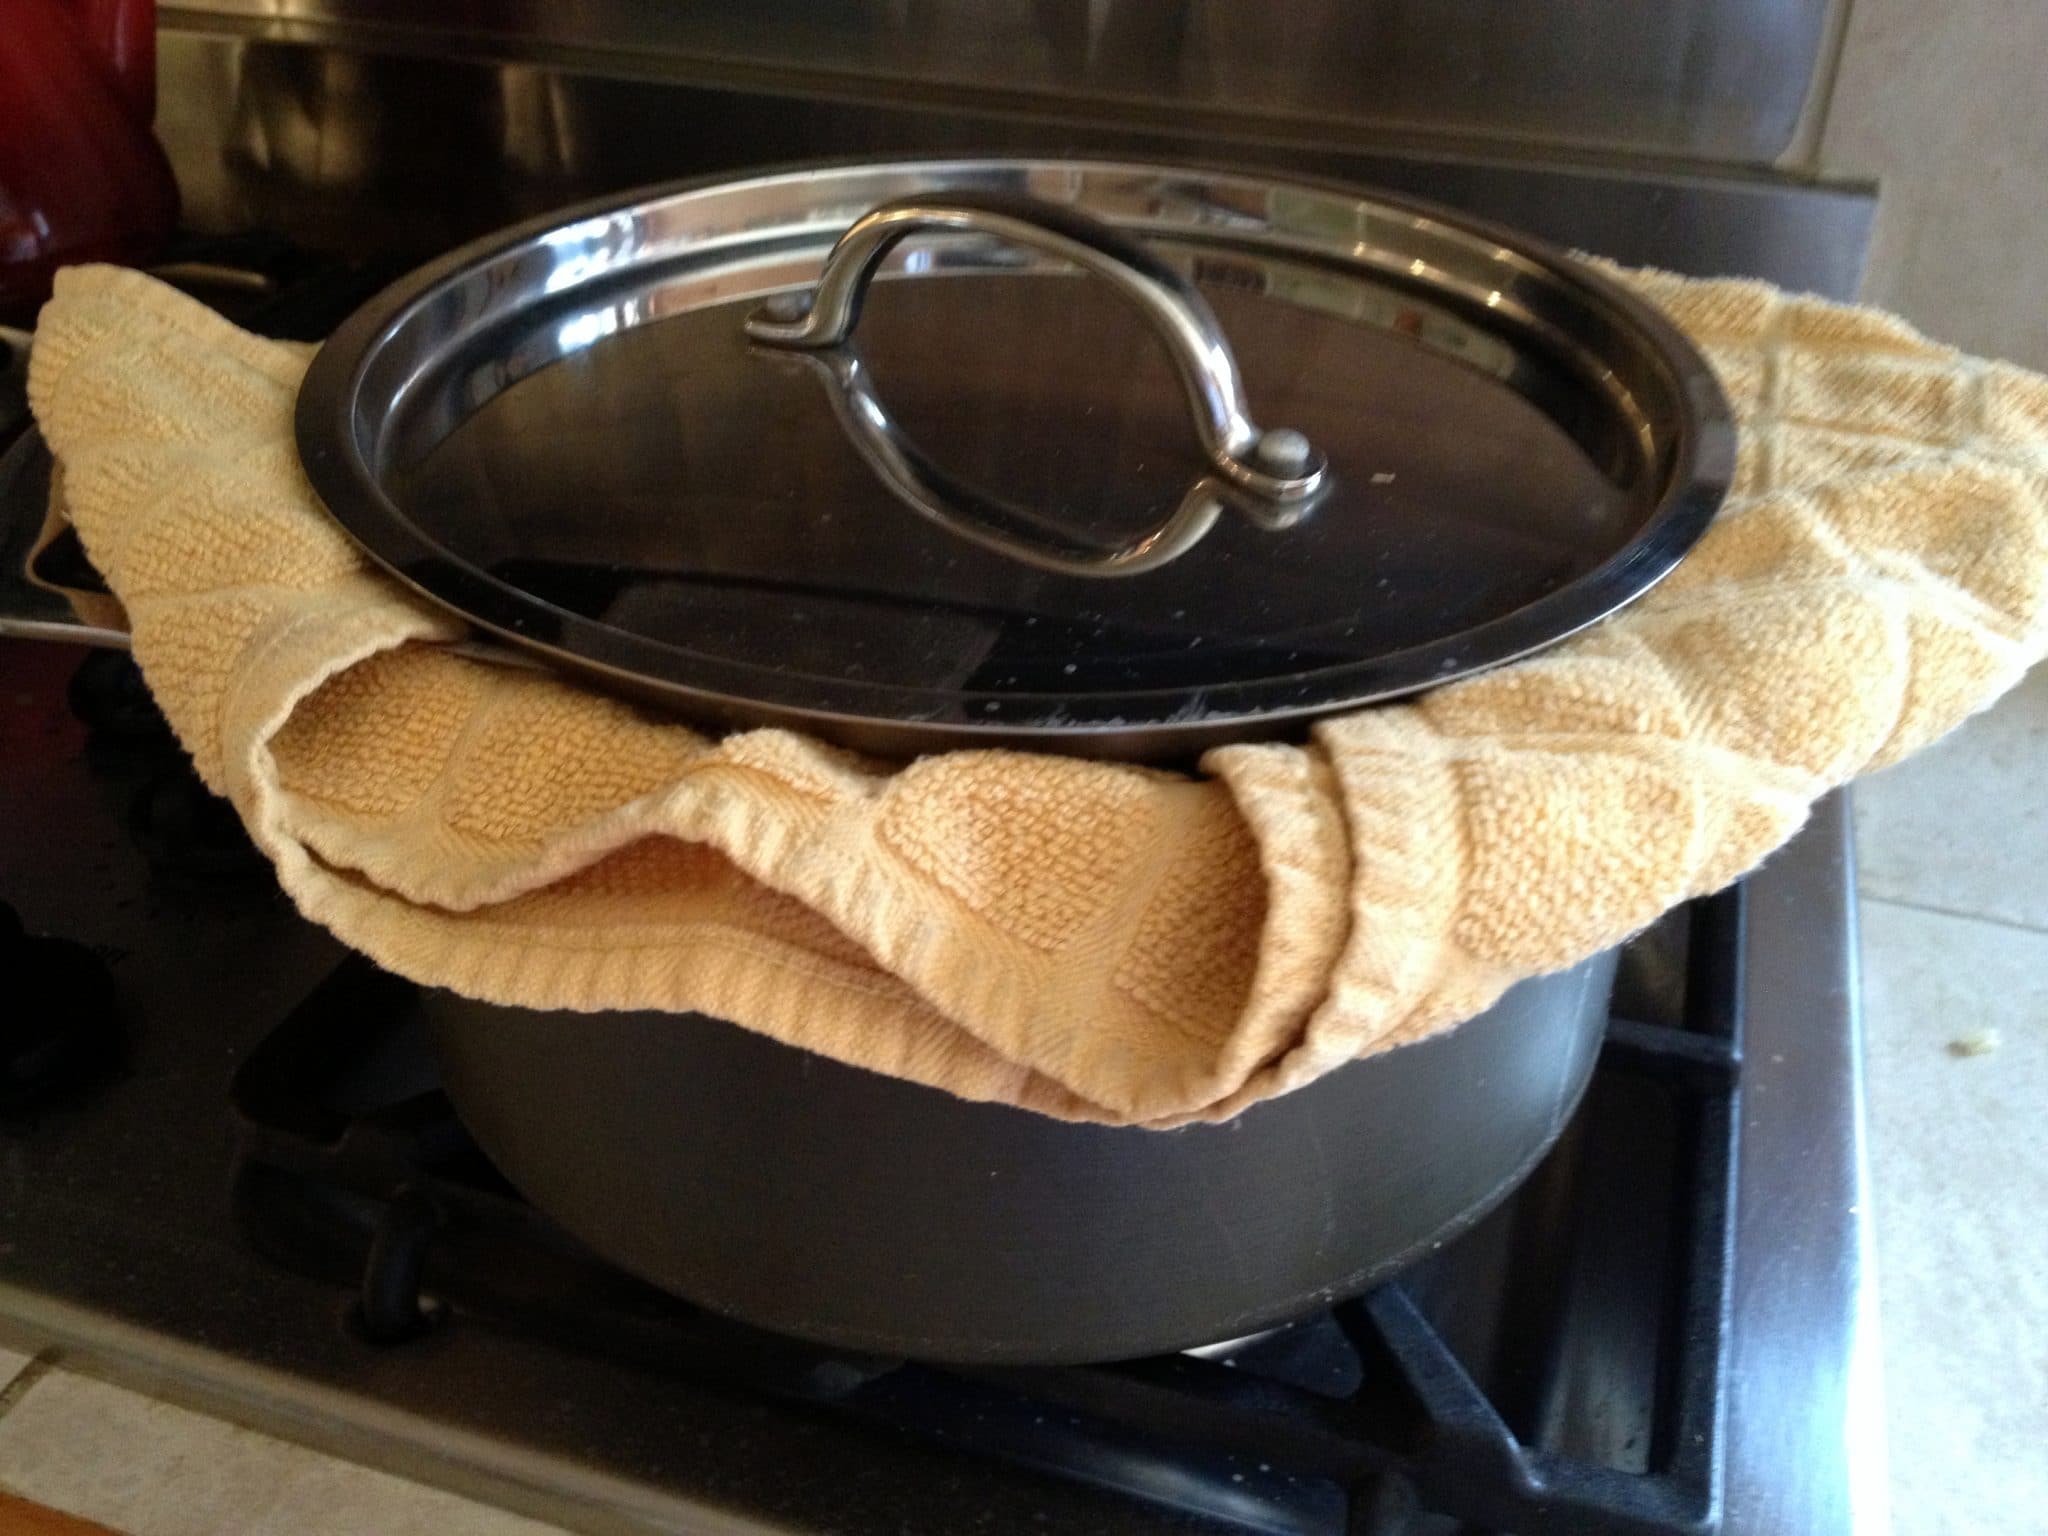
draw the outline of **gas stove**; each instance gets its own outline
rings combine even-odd
[[[0,1330],[148,1388],[583,1528],[604,1530],[930,1532],[1015,1528],[1303,1533],[1849,1531],[1875,1455],[1872,1400],[1844,805],[1830,800],[1794,844],[1734,891],[1672,914],[1628,947],[1599,1072],[1572,1129],[1525,1187],[1470,1233],[1370,1296],[1270,1334],[1179,1356],[1080,1368],[964,1370],[847,1354],[768,1336],[693,1309],[612,1271],[520,1201],[470,1142],[439,1093],[408,984],[379,972],[294,915],[231,816],[199,786],[119,655],[7,645],[9,810],[0,824],[0,887],[22,922],[6,936],[21,1050],[9,1078]]]
[[[708,1389],[812,1413],[854,1443],[875,1430],[1129,1497],[1131,1508],[1090,1520],[1093,1530],[1231,1529],[1294,1535],[1444,1531],[1472,1525],[1529,1532],[1691,1532],[1716,1526],[1722,1487],[1735,1136],[1740,1098],[1745,893],[1739,888],[1674,916],[1637,944],[1596,1085],[1567,1142],[1490,1226],[1365,1297],[1285,1328],[1179,1355],[1086,1368],[961,1368],[850,1354],[776,1338],[685,1306],[609,1271],[525,1204],[489,1167],[438,1092],[410,987],[358,959],[342,962],[242,1062],[235,1075],[234,1211],[246,1237],[280,1265],[335,1284],[357,1335],[403,1352],[444,1326],[487,1324]],[[959,1529],[954,1511],[928,1528]]]
[[[848,1354],[762,1334],[692,1308],[610,1269],[522,1202],[470,1141],[439,1092],[409,985],[379,972],[294,913],[228,810],[205,794],[122,655],[0,639],[0,972],[10,979],[0,1117],[0,1342],[63,1349],[72,1363],[287,1436],[592,1531],[939,1533],[998,1531],[1365,1533],[1824,1533],[1881,1530],[1883,1465],[1867,1250],[1852,883],[1845,798],[1828,799],[1794,842],[1733,891],[1672,914],[1628,946],[1599,1072],[1571,1129],[1527,1184],[1476,1228],[1373,1294],[1272,1333],[1170,1357],[1059,1369],[962,1369]],[[1869,216],[1837,192],[1750,180],[1650,180],[1323,156],[1314,168],[1444,198],[1568,242],[1685,270],[1739,270],[1847,296]],[[392,265],[316,257],[270,230],[260,237],[189,243],[172,272],[260,330],[316,338]],[[0,496],[37,494],[30,453],[17,443]]]

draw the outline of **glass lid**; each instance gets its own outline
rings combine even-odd
[[[1039,161],[948,161],[823,167],[638,193],[491,237],[398,284],[347,322],[316,358],[298,405],[299,452],[325,505],[374,558],[472,623],[611,687],[720,724],[791,724],[876,752],[998,744],[1171,761],[1218,742],[1300,733],[1311,719],[1445,682],[1550,644],[1637,596],[1682,558],[1719,505],[1734,461],[1730,414],[1706,365],[1669,323],[1595,272],[1530,240],[1401,200],[1343,187],[1157,166]]]

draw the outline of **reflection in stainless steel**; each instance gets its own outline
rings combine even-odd
[[[204,233],[282,227],[316,248],[421,259],[510,222],[631,186],[833,153],[1088,153],[1282,168],[1390,189],[1496,219],[1562,245],[1632,263],[1698,273],[1770,271],[1784,287],[1853,295],[1868,244],[1873,204],[1868,189],[1739,177],[1671,181],[1655,170],[1582,172],[1526,161],[1411,158],[1382,139],[1223,138],[1207,116],[1151,126],[1086,113],[1074,102],[1053,121],[968,104],[937,112],[895,93],[770,96],[727,85],[607,77],[562,64],[502,63],[300,46],[241,34],[190,30],[190,13],[170,12],[159,40],[160,134],[178,175],[187,222]]]
[[[860,93],[944,109],[1049,110],[1139,129],[1180,129],[1197,120],[1213,129],[1341,144],[1366,136],[1518,154],[1566,149],[1756,165],[1801,163],[1811,151],[1846,0],[1150,0],[693,0],[686,5],[604,0],[189,0],[166,10],[176,27],[245,27],[266,38],[342,38],[359,48],[539,63],[575,61],[702,84],[741,84],[786,95]]]

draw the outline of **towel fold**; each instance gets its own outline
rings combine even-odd
[[[1209,752],[1197,776],[1020,753],[967,751],[889,765],[772,729],[713,738],[552,676],[468,661],[437,646],[460,628],[372,569],[320,508],[294,455],[291,413],[307,350],[256,339],[145,276],[98,266],[63,272],[38,328],[30,393],[84,545],[128,611],[144,676],[208,786],[232,800],[302,911],[395,972],[488,1000],[539,1008],[700,1010],[828,1056],[953,1092],[1079,1120],[1158,1126],[1225,1118],[1357,1057],[1423,1038],[1483,1009],[1517,978],[1568,966],[1746,871],[1790,837],[1820,793],[1925,745],[2015,683],[2048,643],[2048,380],[1935,345],[1895,318],[1740,283],[1626,275],[1695,339],[1721,376],[1741,422],[1738,484],[1712,529],[1674,575],[1624,613],[1541,655],[1403,703],[1320,723],[1307,745],[1239,745]]]

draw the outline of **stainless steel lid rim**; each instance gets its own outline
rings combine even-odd
[[[371,556],[431,600],[618,689],[722,720],[788,724],[894,751],[969,744],[1022,746],[1113,755],[1173,756],[1232,739],[1290,733],[1312,717],[1385,699],[1526,655],[1600,619],[1668,573],[1707,526],[1733,472],[1733,421],[1710,372],[1673,325],[1605,277],[1528,241],[1400,199],[1320,183],[1130,163],[918,160],[814,167],[646,190],[531,223],[460,250],[387,291],[344,325],[310,369],[297,411],[302,459],[315,488]],[[418,405],[433,372],[466,357],[479,366],[458,397],[486,400],[579,350],[510,357],[491,349],[541,314],[585,313],[612,290],[644,288],[655,273],[704,273],[745,254],[758,269],[829,246],[838,213],[863,213],[877,194],[906,186],[1019,186],[1041,193],[1110,191],[1151,211],[1115,226],[1196,253],[1241,254],[1259,219],[1231,198],[1297,199],[1296,213],[1329,221],[1346,208],[1359,235],[1345,251],[1337,234],[1261,236],[1256,254],[1365,267],[1385,283],[1416,288],[1430,300],[1510,326],[1615,404],[1615,431],[1633,435],[1639,473],[1668,491],[1631,540],[1559,588],[1443,639],[1384,651],[1367,659],[1213,682],[1083,692],[1025,685],[1000,691],[805,673],[732,655],[712,655],[618,627],[523,588],[442,545],[395,501],[387,481],[401,445],[392,421]],[[839,193],[705,237],[685,229],[691,212],[827,186]],[[1386,241],[1361,238],[1397,221],[1425,242],[1405,272]],[[1434,242],[1501,275],[1497,288],[1428,256]],[[1639,395],[1648,390],[1658,411],[1683,418],[1686,430],[1652,429]],[[1608,343],[1625,352],[1625,370],[1606,367],[1596,349]],[[624,331],[667,316],[658,309],[618,324]],[[1157,210],[1164,203],[1202,215],[1183,223]],[[1594,350],[1574,338],[1591,324]],[[801,286],[801,277],[750,291]]]

